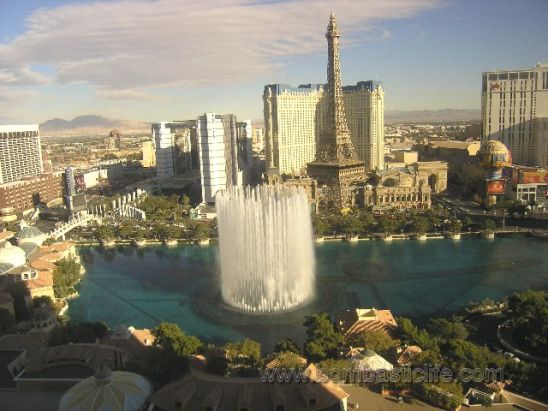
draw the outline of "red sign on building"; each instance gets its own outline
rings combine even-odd
[[[492,180],[487,180],[486,183],[486,188],[487,194],[491,195],[495,195],[504,194],[505,190],[505,186],[506,180],[504,179],[496,179]]]

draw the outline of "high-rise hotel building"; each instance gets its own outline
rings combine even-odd
[[[266,85],[263,95],[266,149],[269,166],[277,168],[280,174],[298,175],[306,173],[306,164],[315,160],[317,141],[324,127],[326,112],[323,84],[310,84],[293,87],[284,84]],[[352,86],[343,87],[345,111],[352,142],[359,159],[365,162],[366,170],[384,169],[384,91],[380,82],[364,81]]]
[[[39,130],[37,125],[9,125],[5,126],[0,126],[0,184],[8,183],[26,177],[39,175],[43,173],[43,168]]]
[[[252,157],[251,139],[252,135],[252,122],[249,120],[238,122],[235,114],[226,114],[206,113],[197,119],[197,138],[199,157],[202,192],[202,201],[207,204],[214,203],[216,194],[219,190],[241,185],[245,183],[246,177],[245,172]]]
[[[530,69],[486,72],[482,73],[482,105],[483,141],[494,139],[502,142],[510,149],[514,163],[531,166],[548,167],[548,64],[544,63]]]
[[[192,141],[195,134],[196,124],[195,120],[183,121],[160,122],[152,123],[152,138],[155,148],[155,158],[157,170],[157,176],[160,183],[168,180],[179,174],[183,174],[195,167],[192,160]]]

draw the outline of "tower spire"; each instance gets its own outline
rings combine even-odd
[[[327,83],[325,92],[326,116],[323,131],[319,138],[315,160],[307,165],[308,175],[316,180],[321,188],[320,193],[320,207],[328,209],[340,209],[351,206],[354,202],[354,195],[352,187],[358,182],[363,182],[365,171],[364,163],[358,159],[352,144],[346,119],[340,72],[339,43],[340,35],[335,16],[332,12],[331,14],[326,34],[328,45]]]
[[[326,99],[327,107],[326,128],[323,134],[320,138],[317,157],[317,161],[332,162],[344,162],[358,160],[352,144],[346,119],[340,71],[339,42],[340,34],[334,13],[332,11],[327,28],[326,37],[328,44],[328,53],[327,76]]]

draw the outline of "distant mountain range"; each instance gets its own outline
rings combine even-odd
[[[481,114],[480,110],[470,109],[441,109],[439,110],[413,110],[409,111],[403,110],[387,110],[385,113],[385,123],[410,122],[416,123],[423,122],[445,122],[462,121],[481,120]]]
[[[46,121],[39,126],[42,135],[66,135],[99,134],[107,133],[113,129],[119,129],[121,133],[128,132],[150,132],[150,123],[146,122],[124,120],[108,118],[96,115],[83,115],[78,116],[71,120],[57,118]]]
[[[134,133],[141,132],[150,133],[150,122],[135,121],[109,118],[97,115],[83,115],[78,116],[71,120],[56,118],[46,121],[40,125],[41,135],[49,136],[99,135],[107,133],[113,129],[119,129],[121,133]],[[396,110],[387,110],[385,113],[385,121],[387,124],[400,122],[428,122],[461,121],[479,120],[481,117],[480,110],[441,109],[443,110],[416,110],[412,111]],[[253,123],[258,126],[262,126],[262,120],[258,120]]]

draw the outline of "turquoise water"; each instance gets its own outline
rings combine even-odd
[[[110,250],[88,247],[81,248],[80,253],[87,273],[79,286],[80,297],[70,302],[69,313],[71,321],[106,321],[110,328],[120,324],[151,328],[161,321],[178,323],[184,330],[205,340],[217,343],[249,337],[260,341],[268,350],[281,338],[291,337],[299,341],[304,339],[303,319],[305,315],[324,310],[333,315],[342,310],[354,307],[390,308],[395,316],[408,316],[416,319],[447,314],[464,307],[472,300],[479,300],[486,297],[499,298],[516,290],[548,288],[548,242],[528,237],[514,237],[491,240],[480,239],[412,241],[362,241],[356,244],[330,242],[316,245],[316,298],[306,306],[288,313],[269,315],[244,314],[226,307],[219,298],[218,247],[182,246],[173,248],[154,246],[144,248],[120,247]]]

